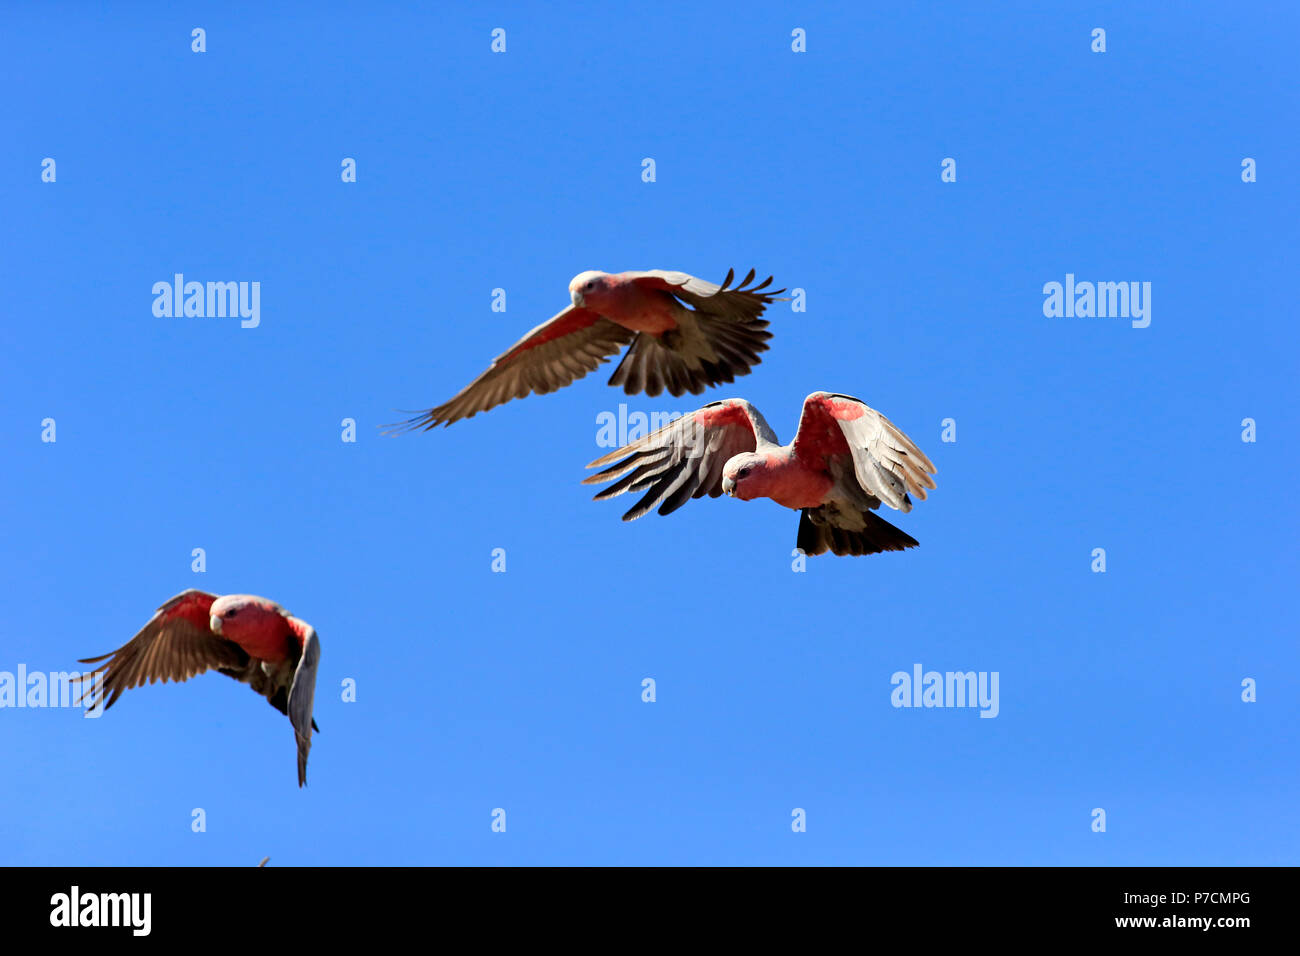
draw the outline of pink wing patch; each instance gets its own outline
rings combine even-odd
[[[852,460],[854,478],[862,490],[897,510],[909,511],[912,506],[909,494],[925,499],[927,489],[933,489],[935,467],[913,441],[886,417],[859,400],[840,394],[816,392],[807,397],[793,448],[794,454],[810,467],[823,466],[842,455]]]
[[[820,467],[827,457],[851,456],[851,450],[838,423],[859,418],[864,413],[861,404],[826,395],[806,401],[793,448],[795,454],[807,464]]]
[[[828,410],[833,417],[839,420],[855,420],[866,413],[862,403],[835,397],[824,397],[819,400],[819,404]]]
[[[510,360],[522,353],[592,325],[601,318],[599,314],[588,309],[573,307],[537,329],[535,333],[503,355],[495,364],[500,364]]]
[[[210,610],[216,599],[215,595],[191,589],[159,608],[163,622],[183,618],[201,631],[209,631]]]
[[[754,428],[744,407],[727,400],[715,406],[707,406],[695,412],[693,418],[696,424],[705,428],[714,427],[741,426],[752,432]]]
[[[300,650],[304,647],[309,635],[314,631],[304,620],[290,616],[286,616],[286,620],[290,631],[293,635]]]

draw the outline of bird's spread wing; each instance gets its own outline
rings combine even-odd
[[[909,493],[924,501],[928,490],[936,487],[932,476],[936,471],[935,466],[906,435],[886,417],[859,400],[846,395],[818,392],[806,398],[793,448],[794,454],[810,464],[825,464],[836,457],[851,456],[852,472],[862,490],[898,511],[911,511]]]
[[[532,393],[545,394],[563,387],[588,374],[634,338],[634,333],[588,309],[571,306],[529,332],[507,351],[495,359],[490,367],[449,401],[419,414],[403,423],[390,426],[394,433],[445,425]]]
[[[722,474],[727,461],[735,455],[756,450],[759,439],[775,444],[777,438],[756,408],[743,399],[729,399],[707,405],[590,463],[587,468],[610,466],[584,480],[583,484],[597,484],[620,479],[595,496],[594,500],[603,500],[631,491],[648,490],[642,499],[622,517],[624,521],[634,520],[662,502],[658,514],[666,515],[676,510],[690,498],[720,495]]]
[[[658,270],[631,272],[624,274],[640,283],[669,292],[698,311],[735,320],[755,319],[763,313],[767,305],[776,300],[784,289],[766,290],[773,280],[771,276],[758,285],[746,288],[756,275],[752,268],[742,281],[732,288],[734,270],[730,270],[721,285],[681,272]]]
[[[300,658],[296,667],[288,701],[288,714],[295,733],[297,752],[298,781],[300,787],[305,784],[307,759],[310,750],[313,718],[314,691],[320,652],[319,641],[315,631],[312,627],[299,619],[290,617],[289,622],[292,630],[302,643]]]
[[[247,665],[248,657],[239,646],[212,633],[209,627],[209,610],[218,596],[191,588],[177,595],[162,605],[151,619],[129,642],[110,654],[81,660],[80,664],[109,660],[94,671],[78,679],[90,682],[81,699],[92,697],[92,706],[106,698],[105,708],[111,707],[123,691],[155,681],[183,681],[212,668],[241,668]]]

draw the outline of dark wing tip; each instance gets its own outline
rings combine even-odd
[[[416,412],[398,409],[402,413],[410,413],[414,416],[401,422],[381,425],[377,427],[385,430],[380,433],[384,437],[393,437],[415,431],[427,431],[440,424],[449,425],[455,418],[444,418],[441,406]]]

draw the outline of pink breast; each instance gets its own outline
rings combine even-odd
[[[628,329],[653,334],[658,334],[676,327],[677,323],[673,313],[676,302],[668,293],[652,289],[643,289],[633,281],[617,286],[591,304],[607,317]]]
[[[769,496],[779,504],[794,509],[816,507],[824,503],[834,484],[829,475],[823,470],[808,468],[796,458],[791,457],[785,464],[781,466],[772,487],[772,492]]]
[[[254,657],[272,662],[287,660],[290,651],[288,626],[283,617],[277,614],[273,617],[269,616],[255,622],[250,622],[251,626],[241,628],[236,641],[246,653]]]

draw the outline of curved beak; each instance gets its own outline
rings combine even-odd
[[[582,292],[576,289],[571,290],[571,300],[573,305],[580,308],[584,307],[585,301]]]
[[[209,625],[211,631],[217,634],[221,634],[221,618],[216,615],[211,615]]]
[[[734,480],[729,477],[724,477],[722,481],[722,491],[729,496],[734,496],[736,484]]]

